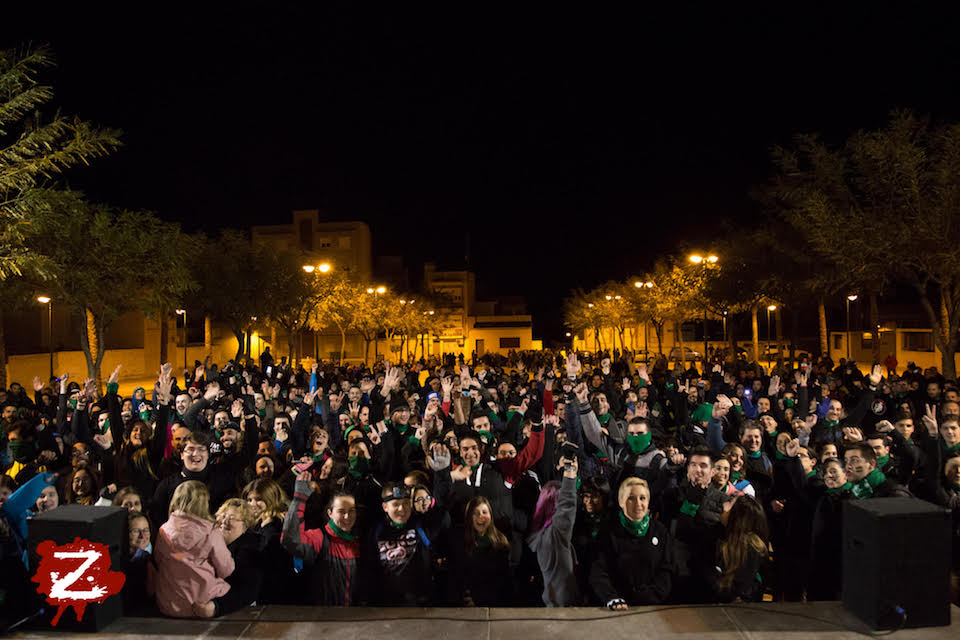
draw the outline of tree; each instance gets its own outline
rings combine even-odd
[[[934,340],[942,356],[942,372],[948,379],[956,379],[955,356],[960,326],[960,261],[956,261],[955,248],[960,240],[960,227],[957,223],[960,206],[960,124],[937,126],[908,112],[894,112],[885,128],[878,131],[854,133],[841,148],[831,149],[815,135],[797,135],[794,150],[777,149],[775,158],[780,174],[774,185],[783,217],[801,233],[815,253],[835,265],[875,296],[891,280],[906,283],[914,289],[933,329]],[[871,324],[875,326],[879,319],[871,316]]]
[[[601,352],[604,348],[602,335],[605,319],[600,306],[600,294],[595,290],[588,293],[582,289],[576,289],[563,303],[564,324],[575,333],[584,333],[586,339],[586,331],[594,332],[596,349]]]
[[[305,273],[302,267],[302,262],[294,252],[280,254],[266,254],[262,263],[264,271],[260,276],[271,284],[264,291],[265,297],[265,314],[268,320],[284,329],[287,333],[288,345],[288,360],[293,365],[295,358],[295,344],[304,329],[316,303],[317,290],[316,279],[327,275],[316,271],[312,274]]]
[[[44,186],[68,168],[107,154],[120,145],[118,131],[98,128],[76,118],[70,118],[59,113],[43,114],[42,110],[54,99],[51,87],[38,83],[38,72],[53,65],[53,58],[48,48],[22,51],[0,50],[0,281],[23,277],[32,282],[51,275],[44,256],[28,249],[25,237],[31,225],[50,203],[45,201],[51,191]],[[10,310],[11,287],[5,284],[7,302],[0,307],[0,383],[6,389],[6,352],[3,331],[3,310]]]
[[[311,312],[308,317],[308,325],[312,330],[321,331],[329,327],[336,327],[341,335],[340,362],[344,360],[346,343],[346,334],[350,330],[357,307],[357,303],[362,291],[359,284],[342,272],[332,271],[316,278],[314,282],[314,302]]]
[[[238,342],[238,349],[234,359],[238,362],[248,353],[247,337],[257,317],[266,317],[268,290],[274,285],[270,280],[270,257],[265,251],[254,247],[244,233],[224,228],[216,240],[212,241],[201,236],[198,240],[204,250],[197,253],[191,268],[192,272],[198,274],[199,284],[196,294],[189,299],[188,307],[196,308],[227,324]]]
[[[43,209],[24,236],[26,247],[44,257],[49,278],[47,285],[54,299],[65,302],[82,316],[81,345],[86,358],[89,376],[98,380],[106,344],[105,339],[111,325],[121,314],[137,310],[145,312],[159,301],[170,307],[195,285],[180,250],[184,240],[178,226],[162,221],[151,213],[115,210],[104,205],[88,203],[80,193],[69,191],[52,191],[42,195]]]

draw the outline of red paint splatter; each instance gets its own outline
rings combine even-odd
[[[47,603],[58,606],[58,611],[50,623],[55,627],[68,606],[73,608],[78,621],[82,620],[87,604],[95,602],[101,603],[108,597],[119,592],[125,583],[125,575],[121,572],[110,571],[110,554],[107,546],[78,538],[73,543],[57,546],[51,540],[38,544],[37,551],[41,558],[38,569],[31,581],[38,583],[37,593],[45,594]]]

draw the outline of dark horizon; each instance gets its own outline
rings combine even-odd
[[[415,277],[426,260],[454,268],[462,263],[469,233],[470,265],[477,275],[479,298],[523,295],[534,318],[534,335],[548,343],[563,336],[559,303],[570,290],[643,273],[658,254],[710,242],[723,220],[747,228],[762,218],[748,191],[769,177],[771,147],[789,144],[794,133],[817,131],[837,143],[855,130],[881,127],[891,110],[904,107],[946,122],[960,118],[958,23],[953,11],[867,5],[781,7],[738,13],[716,6],[647,10],[640,15],[542,13],[526,6],[505,14],[457,14],[456,9],[396,8],[373,15],[349,6],[256,2],[227,12],[202,6],[134,20],[127,5],[58,7],[36,6],[6,9],[0,48],[49,43],[59,63],[42,77],[55,88],[55,105],[98,125],[123,129],[125,146],[110,157],[68,174],[67,182],[93,199],[132,209],[149,209],[191,231],[288,222],[294,209],[319,209],[328,220],[362,220],[371,225],[374,255],[401,255]]]

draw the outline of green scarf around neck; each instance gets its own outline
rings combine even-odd
[[[941,436],[940,444],[943,451],[947,453],[951,453],[960,452],[960,442],[952,446],[948,446]]]
[[[761,458],[762,454],[762,450],[758,450],[755,452],[747,452],[746,454],[748,458],[755,459]]]
[[[875,489],[885,481],[885,476],[879,468],[876,468],[872,471],[860,481],[853,485],[851,492],[856,498],[861,499],[869,498],[873,496]]]
[[[636,537],[642,537],[646,535],[650,524],[650,515],[649,510],[640,521],[633,521],[626,517],[622,510],[619,512],[619,519],[621,524],[628,533]]]
[[[604,426],[610,421],[611,417],[610,413],[608,412],[598,416],[598,419],[601,425]]]
[[[827,495],[836,495],[841,493],[846,492],[851,490],[853,486],[851,482],[846,482],[843,486],[834,488],[829,488],[825,491]]]
[[[327,522],[332,532],[338,537],[344,540],[351,541],[356,540],[356,535],[350,533],[345,531],[338,527],[334,521],[331,519]]]
[[[890,454],[882,456],[877,458],[877,469],[881,468],[885,466],[889,463],[890,459]]]

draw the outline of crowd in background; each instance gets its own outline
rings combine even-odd
[[[614,609],[650,604],[840,599],[842,502],[899,495],[929,501],[952,510],[952,598],[956,603],[960,550],[960,393],[934,369],[896,372],[877,365],[866,375],[851,362],[803,361],[768,372],[755,363],[717,357],[684,370],[660,357],[647,360],[628,354],[563,354],[540,350],[500,358],[462,358],[347,367],[326,363],[295,367],[266,353],[256,362],[198,363],[179,380],[165,364],[154,386],[118,395],[119,367],[100,392],[95,381],[33,379],[32,393],[15,382],[1,395],[0,594],[5,611],[24,612],[33,603],[28,535],[31,518],[68,504],[127,508],[129,528],[123,596],[128,612],[156,610],[174,617],[216,617],[253,604],[420,606],[604,606]]]

